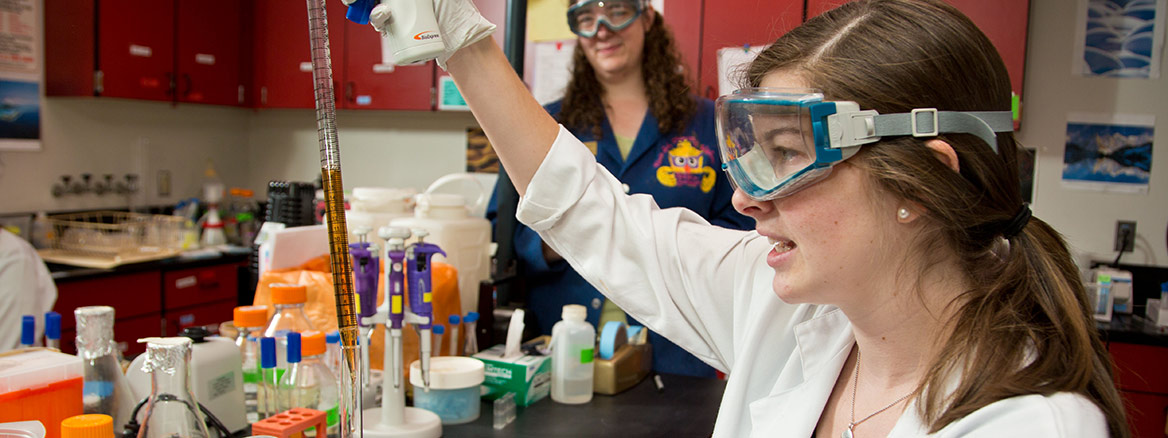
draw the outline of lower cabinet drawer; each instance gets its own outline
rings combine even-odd
[[[231,300],[222,301],[166,311],[164,316],[166,336],[178,336],[182,329],[194,326],[214,326],[213,332],[217,332],[218,325],[222,322],[232,320],[233,312],[236,303],[233,297]]]

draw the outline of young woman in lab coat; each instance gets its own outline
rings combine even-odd
[[[853,2],[817,17],[778,39],[749,68],[748,85],[789,90],[747,90],[719,104],[720,149],[728,164],[736,208],[757,220],[756,231],[742,232],[713,226],[686,209],[659,209],[649,196],[627,194],[578,139],[557,125],[530,96],[488,34],[493,29],[466,0],[436,0],[439,23],[449,48],[438,62],[452,74],[522,195],[517,214],[588,280],[630,314],[729,375],[714,436],[868,437],[885,436],[1128,436],[1123,409],[1075,267],[1059,234],[1031,213],[1019,197],[1015,140],[1009,131],[1010,87],[1005,67],[990,42],[967,17],[940,0],[872,0]]]
[[[720,168],[714,122],[714,102],[691,94],[671,33],[647,0],[569,0],[568,23],[578,36],[571,77],[563,98],[547,105],[545,109],[593,152],[597,161],[618,179],[629,193],[648,193],[661,208],[680,207],[690,209],[714,225],[743,230],[751,229],[754,221],[734,210],[731,200],[733,188]],[[588,309],[587,320],[599,331],[605,322],[626,320],[625,314],[546,245],[535,231],[521,224],[515,229],[514,246],[529,288],[527,308],[541,334],[550,334],[553,325],[561,319],[563,305],[582,304]],[[653,367],[656,372],[714,378],[713,368],[653,331],[649,338],[653,348]],[[493,196],[487,211],[488,218],[495,220],[496,204]]]

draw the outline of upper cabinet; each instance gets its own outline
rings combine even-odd
[[[396,66],[381,64],[381,44],[379,34],[368,25],[358,25],[345,19],[346,6],[341,1],[329,0],[325,2],[336,109],[430,110],[435,66],[432,62],[414,66]],[[257,0],[254,33],[256,106],[262,108],[315,108],[307,6],[303,3],[284,0]]]
[[[240,46],[246,2],[235,0],[168,0],[144,2],[131,0],[48,0],[45,5],[46,59],[46,94],[50,96],[102,96],[148,100],[227,105],[242,105],[244,93]]]

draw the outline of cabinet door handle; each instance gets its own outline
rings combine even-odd
[[[165,77],[167,81],[167,87],[164,94],[168,97],[173,97],[175,93],[177,85],[176,84],[176,79],[174,73],[170,72],[166,72]]]
[[[345,85],[344,94],[346,100],[351,103],[354,103],[355,99],[355,82],[351,81],[347,81]]]
[[[186,73],[182,74],[185,84],[184,89],[182,93],[182,97],[185,98],[190,94],[193,88],[193,83],[192,79],[190,75]]]

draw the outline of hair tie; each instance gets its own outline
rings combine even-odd
[[[1002,232],[1003,237],[1008,240],[1014,237],[1022,231],[1032,217],[1031,211],[1028,203],[1023,203],[1022,207],[1020,210],[1005,227]]]

